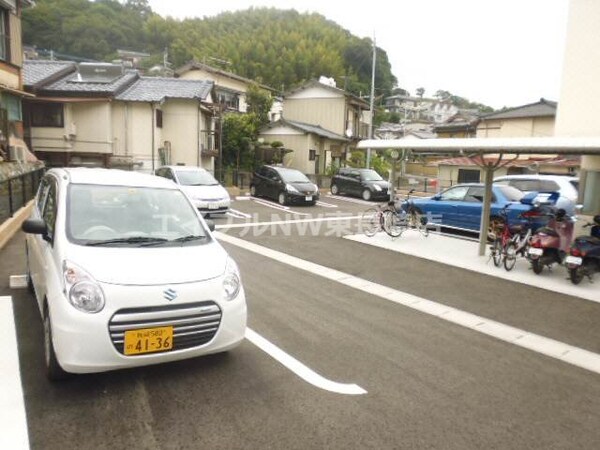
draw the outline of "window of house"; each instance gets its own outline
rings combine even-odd
[[[156,127],[158,128],[162,128],[163,124],[163,119],[162,110],[157,109],[156,112]]]
[[[0,60],[8,61],[9,57],[9,41],[10,35],[8,25],[9,14],[7,10],[0,7]]]
[[[63,105],[59,103],[37,103],[31,107],[31,125],[35,127],[63,127],[64,125]]]
[[[226,109],[230,109],[239,110],[239,96],[234,93],[222,91],[218,93],[218,103],[226,107]]]
[[[316,159],[316,150],[312,149],[310,149],[309,152],[309,161],[315,161]]]
[[[458,169],[458,183],[465,183],[480,182],[480,169]]]

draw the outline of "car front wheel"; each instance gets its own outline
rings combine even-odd
[[[44,331],[44,351],[47,379],[54,381],[62,380],[68,377],[69,374],[63,370],[57,360],[53,344],[51,323],[47,307],[44,313],[43,321]]]
[[[339,189],[337,185],[336,184],[332,184],[330,188],[331,194],[334,195],[338,195],[339,193]]]
[[[362,193],[362,198],[366,201],[370,201],[372,196],[372,194],[370,190],[368,189],[364,189]]]
[[[255,197],[257,196],[256,191],[256,187],[255,185],[251,185],[250,188],[250,192],[251,196]]]

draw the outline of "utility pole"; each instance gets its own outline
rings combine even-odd
[[[376,41],[374,35],[373,40],[373,45],[372,68],[371,93],[370,98],[370,111],[369,130],[368,137],[371,141],[373,137],[373,128],[374,106],[375,80],[376,54]],[[366,167],[370,169],[371,157],[371,150],[369,147],[367,150],[366,163]]]

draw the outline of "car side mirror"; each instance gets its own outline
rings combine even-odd
[[[25,233],[42,235],[43,237],[47,236],[47,228],[46,224],[43,220],[39,219],[27,219],[22,223],[21,228]]]
[[[432,200],[439,201],[441,199],[441,195],[439,194],[437,194],[433,196],[432,199]]]
[[[214,221],[209,219],[205,219],[205,221],[208,227],[211,232],[215,231],[215,223]]]

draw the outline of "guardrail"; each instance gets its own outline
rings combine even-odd
[[[4,180],[0,180],[0,225],[13,216],[18,210],[24,206],[35,196],[40,180],[45,172],[45,168],[41,168],[36,170],[18,175]]]

